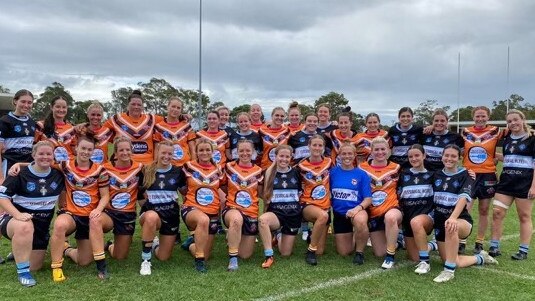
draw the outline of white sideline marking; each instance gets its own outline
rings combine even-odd
[[[507,271],[494,269],[484,267],[480,268],[486,271],[489,271],[494,273],[501,274],[517,278],[525,280],[528,280],[535,281],[535,276],[525,275],[515,273]]]
[[[316,285],[298,290],[290,291],[280,294],[273,295],[261,298],[254,300],[261,301],[270,301],[281,300],[293,297],[296,297],[305,294],[333,287],[340,286],[366,279],[382,273],[390,271],[390,270],[377,269],[373,269],[363,273],[358,274],[351,276],[347,276],[329,280],[321,283],[316,284]],[[394,270],[408,266],[413,262],[405,262],[395,266]]]

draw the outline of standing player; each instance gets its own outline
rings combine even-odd
[[[228,107],[224,106],[220,106],[215,109],[218,113],[220,118],[219,128],[225,131],[229,137],[231,136],[234,131],[230,125],[229,118],[230,120],[230,111]]]
[[[301,111],[299,107],[299,104],[295,101],[294,101],[289,105],[288,112],[288,122],[287,126],[290,130],[291,134],[293,134],[303,129],[304,125],[301,121]]]
[[[181,99],[177,97],[172,97],[168,100],[167,111],[167,116],[155,125],[153,138],[155,142],[168,141],[173,144],[173,158],[172,163],[177,166],[182,166],[187,162],[191,160],[189,145],[189,143],[195,139],[195,134],[192,129],[191,124],[186,120],[182,114],[183,107],[183,103]]]
[[[280,145],[275,148],[275,162],[266,170],[263,191],[263,195],[265,212],[259,218],[259,233],[263,244],[265,259],[262,264],[262,268],[270,268],[274,261],[272,231],[280,230],[281,234],[281,238],[278,246],[281,256],[290,256],[292,252],[296,236],[300,227],[302,218],[301,207],[299,203],[299,198],[302,193],[301,179],[297,170],[291,166],[292,148],[287,145]]]
[[[535,191],[534,163],[535,161],[535,137],[530,133],[530,129],[526,122],[525,114],[520,111],[512,109],[506,115],[506,120],[508,125],[509,133],[504,139],[503,146],[503,168],[497,188],[494,203],[491,245],[489,251],[490,256],[497,256],[501,255],[499,244],[503,231],[503,221],[508,209],[514,201],[517,211],[520,223],[520,245],[517,253],[511,256],[513,260],[522,260],[527,259],[527,257],[533,229],[531,216]]]
[[[464,142],[463,164],[465,168],[472,170],[476,173],[476,178],[472,192],[474,199],[478,198],[479,202],[478,206],[479,216],[479,220],[475,245],[474,249],[474,253],[479,253],[483,248],[483,244],[488,224],[488,215],[490,200],[494,197],[497,181],[495,159],[496,148],[498,141],[502,138],[503,134],[498,127],[487,125],[490,115],[490,111],[487,107],[479,106],[472,109],[472,116],[475,123],[474,125],[463,130],[462,135]],[[459,253],[464,253],[466,242],[462,240],[459,249]],[[468,204],[468,211],[470,212],[473,205],[473,201]]]
[[[353,263],[359,265],[364,264],[364,257],[363,253],[369,234],[367,222],[368,222],[368,215],[365,210],[371,205],[372,199],[370,178],[363,170],[355,167],[356,149],[352,144],[344,143],[338,149],[340,161],[340,165],[332,168],[330,172],[330,183],[332,199],[333,215],[333,225],[337,252],[342,256],[346,256],[355,253]],[[341,129],[343,125],[339,123]]]
[[[262,156],[262,151],[263,145],[262,140],[258,132],[251,130],[250,126],[251,124],[251,120],[250,115],[246,112],[240,112],[237,117],[238,128],[236,131],[232,131],[229,137],[230,146],[227,150],[227,158],[234,160],[238,159],[237,144],[242,140],[248,140],[252,141],[255,146],[257,156],[253,157],[253,162],[258,162],[260,157]]]
[[[263,143],[262,157],[261,164],[262,169],[265,170],[275,161],[275,148],[279,145],[283,144],[287,144],[290,133],[289,129],[284,125],[285,112],[284,109],[280,107],[273,108],[272,115],[271,114],[272,119],[271,123],[263,125],[258,131],[258,132]]]
[[[390,152],[388,143],[383,137],[378,137],[372,140],[371,147],[372,151],[371,155],[373,159],[369,161],[361,163],[360,168],[364,170],[371,178],[372,197],[372,204],[368,207],[370,236],[375,256],[386,256],[381,268],[385,269],[391,269],[394,265],[394,259],[396,251],[398,233],[402,218],[402,216],[399,206],[396,192],[400,169],[399,165],[393,162],[388,161]]]
[[[206,139],[212,143],[214,147],[213,159],[218,165],[222,170],[227,162],[226,151],[229,147],[228,135],[226,131],[219,128],[219,113],[216,111],[212,111],[207,114],[207,128],[199,131],[196,134],[197,138],[202,138]],[[195,144],[193,140],[189,142],[190,153],[192,154],[192,158],[196,160],[195,148]]]
[[[471,201],[473,182],[466,169],[458,167],[458,163],[461,156],[461,151],[458,146],[450,144],[444,148],[443,157],[444,169],[435,173],[433,186],[434,192],[435,213],[434,218],[435,237],[438,243],[439,252],[441,257],[444,262],[444,269],[438,276],[434,278],[434,282],[446,282],[454,279],[454,273],[457,267],[465,267],[473,265],[492,264],[497,264],[497,261],[484,250],[474,256],[458,255],[459,239],[466,239],[470,234],[472,230],[472,219],[466,208],[467,203]]]
[[[210,257],[213,245],[214,236],[218,230],[221,201],[224,200],[224,194],[219,188],[224,175],[212,158],[212,154],[214,150],[213,145],[210,141],[201,138],[195,141],[195,151],[197,155],[197,160],[188,162],[185,164],[183,169],[187,180],[187,191],[181,211],[182,218],[189,230],[195,233],[191,241],[183,246],[195,257],[195,266],[196,270],[202,273],[207,272],[205,260]]]
[[[67,162],[73,158],[74,154],[73,150],[76,144],[76,138],[75,129],[72,124],[68,123],[66,119],[68,109],[66,100],[60,96],[56,96],[51,100],[50,107],[51,111],[47,115],[44,121],[37,122],[42,130],[43,136],[40,140],[48,140],[55,146],[54,153],[55,162],[58,163]]]
[[[336,129],[337,129],[337,127],[334,122],[330,121],[331,116],[330,112],[331,108],[328,104],[319,104],[316,110],[316,114],[318,117],[318,127],[317,129],[319,134],[327,134],[331,132]]]
[[[258,131],[262,126],[264,124],[262,120],[263,120],[263,113],[260,105],[256,104],[252,104],[250,108],[249,115],[250,113],[251,119],[251,129],[254,131]]]
[[[151,275],[151,266],[152,252],[161,261],[167,260],[171,257],[176,238],[179,231],[179,226],[180,212],[178,202],[179,190],[183,191],[186,185],[186,180],[182,168],[172,165],[173,149],[174,151],[173,143],[167,141],[163,141],[157,144],[155,161],[143,169],[143,188],[146,200],[140,211],[140,224],[142,228],[141,238],[142,240],[142,261],[140,269],[140,275]],[[160,238],[154,237],[159,229]]]
[[[36,133],[37,127],[36,123],[29,114],[32,108],[34,98],[32,93],[27,90],[19,90],[14,96],[13,100],[14,110],[5,115],[0,118],[0,161],[2,165],[2,169],[0,172],[0,185],[7,174],[7,172],[14,163],[21,162],[32,162],[32,146],[36,137]]]
[[[300,161],[310,156],[309,141],[312,137],[318,134],[317,130],[318,128],[318,117],[312,113],[305,116],[305,125],[304,129],[295,133],[289,136],[288,143],[294,150],[293,164],[297,164]]]
[[[461,136],[454,132],[448,130],[448,113],[442,109],[436,109],[432,116],[432,132],[428,134],[423,133],[422,140],[422,144],[425,151],[425,166],[427,170],[434,171],[441,170],[444,166],[442,162],[442,153],[445,146],[450,144],[454,144],[458,146],[462,149],[464,146],[464,142]]]
[[[401,169],[410,168],[410,165],[408,161],[407,153],[410,146],[419,142],[423,134],[423,128],[413,124],[413,112],[411,108],[407,107],[404,107],[399,110],[398,115],[399,122],[397,123],[389,129],[388,134],[391,140],[392,146],[392,154],[390,158],[391,161],[400,165]]]
[[[382,137],[389,141],[388,134],[385,130],[381,129],[380,120],[379,116],[375,113],[370,113],[365,117],[365,122],[366,130],[362,133],[358,133],[355,139],[356,140],[355,145],[357,149],[357,160],[359,164],[362,162],[367,161],[371,152],[371,148],[370,148],[372,140],[376,137]]]
[[[238,268],[238,255],[242,258],[248,258],[252,255],[254,250],[255,236],[258,231],[258,215],[259,211],[258,200],[258,192],[262,190],[262,185],[263,177],[261,168],[253,164],[251,160],[254,150],[254,144],[250,141],[241,141],[238,145],[238,161],[228,163],[226,167],[226,178],[228,189],[226,204],[222,215],[224,222],[228,229],[228,248],[229,260],[228,271],[236,271]]]
[[[333,163],[331,159],[323,156],[325,148],[325,141],[322,136],[316,134],[309,139],[308,144],[310,152],[310,156],[302,160],[297,166],[303,185],[303,193],[300,199],[303,208],[302,211],[304,221],[314,223],[313,228],[305,259],[308,264],[313,265],[317,265],[317,255],[323,254],[325,247],[326,238],[330,216],[329,211],[331,206],[329,169]]]
[[[54,209],[60,194],[64,187],[64,179],[62,174],[59,170],[51,168],[53,161],[53,146],[50,142],[42,141],[35,144],[32,151],[33,163],[26,167],[22,167],[17,176],[9,176],[0,188],[0,208],[5,211],[0,217],[0,235],[12,240],[12,246],[19,282],[26,287],[33,286],[37,283],[29,272],[41,269],[50,237],[49,230],[54,213]]]
[[[98,102],[92,102],[87,109],[87,115],[88,121],[85,125],[85,131],[89,132],[94,136],[97,141],[95,148],[91,157],[91,162],[101,164],[108,162],[108,144],[110,143],[113,136],[113,132],[110,128],[102,126],[102,119],[104,115],[104,111],[102,105]]]
[[[341,164],[341,159],[339,156],[339,148],[345,143],[349,143],[354,144],[356,141],[356,133],[352,131],[353,121],[353,117],[349,107],[349,111],[345,111],[341,113],[338,117],[338,128],[330,132],[329,137],[332,142],[332,146],[331,158],[336,166]]]

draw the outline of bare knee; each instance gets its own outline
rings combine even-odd
[[[321,224],[322,225],[326,225],[328,220],[329,215],[328,214],[327,212],[321,212],[323,213],[319,214],[317,218],[315,223]]]
[[[33,223],[30,221],[21,223],[16,227],[15,232],[18,235],[25,237],[32,237],[33,235],[34,230]]]

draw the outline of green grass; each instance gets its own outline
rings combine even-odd
[[[362,266],[353,266],[350,258],[337,255],[333,245],[333,236],[329,235],[327,253],[319,258],[319,265],[315,267],[308,266],[304,261],[305,244],[299,237],[292,256],[285,259],[277,257],[274,266],[266,271],[260,267],[263,257],[261,243],[257,244],[256,252],[250,260],[240,260],[240,270],[232,274],[226,271],[227,261],[225,238],[221,235],[217,236],[212,259],[208,261],[209,273],[201,274],[194,271],[192,257],[177,246],[171,260],[166,263],[153,259],[152,276],[139,276],[140,254],[141,250],[138,226],[129,257],[126,261],[108,260],[111,277],[108,281],[98,281],[94,264],[87,267],[78,267],[67,259],[64,265],[64,272],[68,279],[64,283],[56,284],[51,281],[50,260],[47,255],[44,269],[34,274],[38,282],[37,286],[27,289],[18,284],[14,263],[0,264],[0,300],[23,300],[32,298],[38,300],[100,300],[162,300],[166,299],[183,300],[247,300],[271,296],[275,299],[294,300],[352,300],[361,299],[388,300],[453,300],[457,299],[474,300],[532,300],[535,295],[535,254],[526,261],[514,262],[508,257],[518,249],[518,220],[514,207],[507,216],[504,233],[509,239],[502,241],[502,255],[498,266],[474,267],[459,269],[454,280],[445,284],[436,284],[431,280],[443,269],[437,255],[432,256],[432,271],[427,275],[419,276],[413,273],[414,265],[405,259],[405,250],[397,254],[397,268],[390,271],[379,271],[382,258],[374,258],[370,250],[366,250],[366,263]],[[0,240],[0,253],[4,256],[10,251],[10,242],[4,238]],[[474,232],[469,239],[467,251],[471,253],[475,236]],[[474,216],[477,224],[477,208],[474,208]],[[183,238],[188,232],[182,227]],[[326,283],[325,287],[319,286]]]

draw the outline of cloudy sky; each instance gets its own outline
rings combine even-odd
[[[291,99],[310,104],[320,96],[331,91],[342,93],[349,99],[354,111],[363,114],[374,111],[382,115],[384,120],[392,120],[401,106],[415,106],[427,99],[437,99],[441,104],[457,107],[457,55],[461,52],[461,105],[489,104],[512,93],[520,94],[528,101],[535,103],[535,0],[498,1],[442,0],[348,0],[344,1],[292,0],[203,0],[203,90],[215,101],[222,101],[230,106],[255,102],[261,103],[266,111],[278,105],[286,107]],[[0,5],[0,84],[14,91],[26,88],[38,93],[54,81],[61,82],[77,100],[94,99],[109,100],[111,90],[148,80],[152,77],[164,78],[176,86],[191,89],[198,88],[199,0],[138,1],[3,1]],[[511,49],[509,90],[506,75],[508,45]]]

